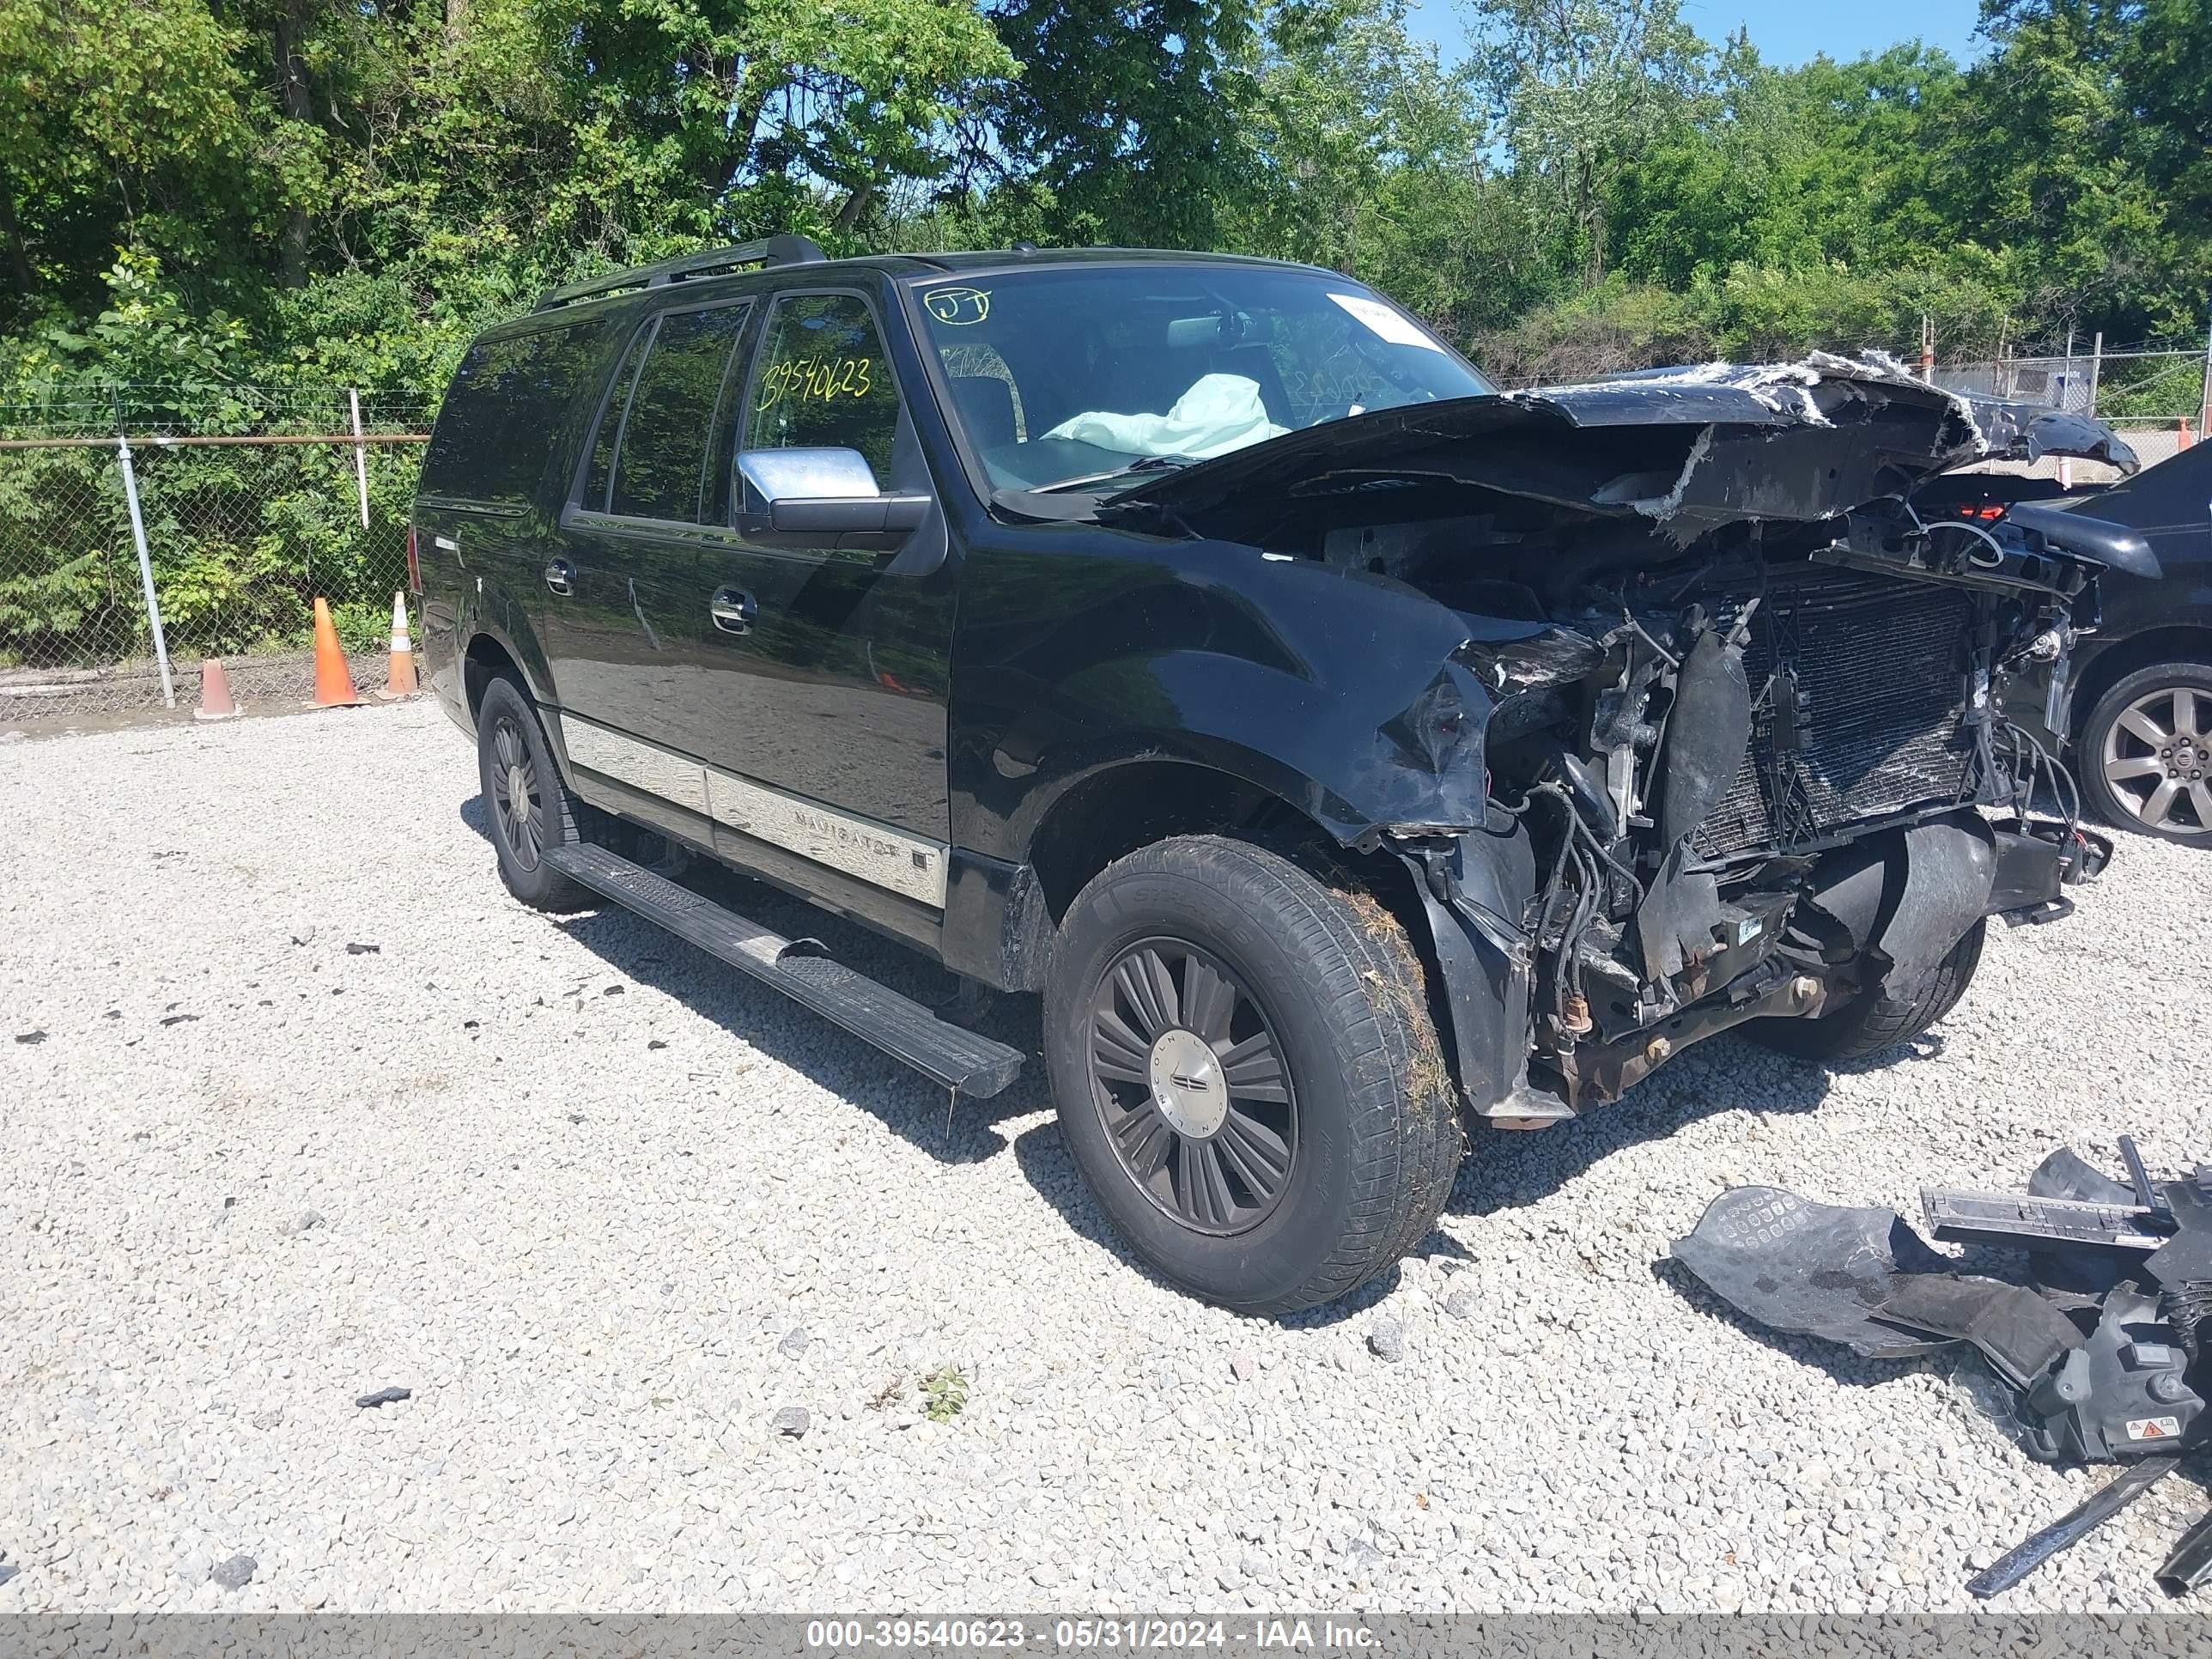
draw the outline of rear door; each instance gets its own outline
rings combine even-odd
[[[694,757],[706,752],[714,722],[702,683],[707,616],[701,593],[702,550],[716,533],[702,520],[712,499],[709,433],[750,313],[743,299],[662,312],[641,322],[623,353],[582,453],[562,520],[562,547],[544,569],[546,634],[573,760],[605,772],[596,762],[639,750],[594,740],[591,728]],[[686,790],[682,804],[698,809],[698,791]],[[635,783],[626,763],[611,774]]]
[[[955,580],[941,507],[933,507],[921,528],[902,535],[776,532],[750,519],[732,499],[728,536],[708,549],[709,603],[722,608],[709,639],[708,679],[714,705],[728,713],[708,758],[731,775],[717,819],[926,905],[943,904],[944,846],[948,836],[946,710]],[[860,451],[884,492],[935,492],[873,302],[854,290],[782,291],[768,306],[730,428],[738,453],[725,456],[731,469],[745,450],[830,447]]]

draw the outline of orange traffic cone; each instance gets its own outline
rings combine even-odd
[[[315,684],[313,704],[319,707],[356,705],[362,701],[355,690],[325,599],[319,597],[313,601]]]
[[[412,651],[404,595],[395,592],[389,650],[389,661],[386,686],[377,694],[384,700],[397,700],[414,696],[420,690]]]
[[[242,711],[234,702],[227,681],[227,674],[220,659],[209,659],[203,663],[203,684],[200,702],[194,712],[194,720],[206,721],[217,720],[237,717]]]

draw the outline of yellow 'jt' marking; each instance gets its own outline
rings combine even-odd
[[[933,289],[923,296],[923,305],[935,319],[949,325],[969,325],[985,321],[989,313],[991,293],[966,287],[957,286]]]

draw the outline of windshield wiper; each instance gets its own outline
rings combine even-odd
[[[1176,469],[1192,465],[1193,458],[1170,454],[1161,454],[1142,458],[1127,465],[1096,474],[1079,476],[1036,487],[1036,493],[1055,493],[1082,489],[1137,473]]]

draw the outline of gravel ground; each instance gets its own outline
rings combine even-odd
[[[0,893],[0,1608],[1963,1608],[1962,1578],[2100,1482],[2028,1463],[1972,1412],[1940,1363],[1881,1365],[1743,1328],[1654,1265],[1725,1186],[1750,1182],[1911,1210],[1923,1182],[2014,1182],[2061,1143],[2116,1169],[2113,1133],[2132,1127],[2169,1166],[2212,1147],[2212,1070],[2187,1012],[2212,999],[2202,930],[2212,860],[2135,840],[2069,925],[1995,935],[1972,994],[1937,1035],[1886,1066],[1830,1073],[1721,1038],[1581,1126],[1480,1141],[1425,1254],[1343,1307],[1280,1326],[1190,1303],[1130,1264],[1081,1190],[1035,1078],[994,1102],[959,1105],[849,1038],[620,912],[556,921],[516,908],[495,884],[467,746],[431,707],[17,741],[0,746],[0,841],[18,855]],[[2101,1609],[2159,1606],[2149,1573],[2204,1494],[2177,1478],[2000,1605]],[[830,943],[917,994],[944,988],[911,957],[830,927]],[[1033,1010],[1008,1002],[1001,1029],[1034,1034]]]

